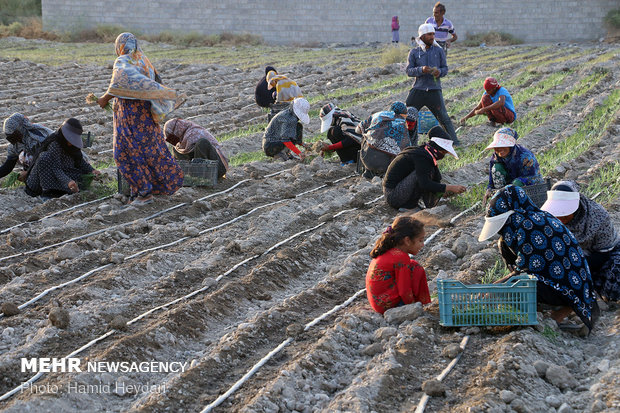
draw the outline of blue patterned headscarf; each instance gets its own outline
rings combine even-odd
[[[543,283],[565,297],[575,312],[590,330],[592,326],[592,309],[596,299],[592,287],[592,280],[589,268],[579,244],[573,235],[557,218],[535,206],[522,188],[512,185],[508,185],[500,190],[492,199],[487,209],[487,217],[493,217],[512,210],[514,211],[500,231],[504,241],[517,255],[516,266],[521,270],[537,277],[539,283]]]

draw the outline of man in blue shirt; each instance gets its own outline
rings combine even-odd
[[[516,111],[510,93],[503,87],[501,87],[496,79],[490,77],[485,79],[484,84],[485,91],[478,105],[467,115],[460,120],[461,125],[465,125],[467,119],[477,115],[487,115],[491,126],[495,127],[496,123],[505,124],[510,124],[516,120]]]
[[[435,32],[432,25],[425,23],[420,26],[418,31],[419,37],[415,39],[418,46],[409,51],[408,64],[406,71],[409,77],[415,77],[415,81],[406,101],[406,105],[415,107],[419,111],[424,105],[432,112],[455,145],[459,144],[452,122],[447,112],[443,98],[440,78],[448,74],[445,52],[435,41]]]

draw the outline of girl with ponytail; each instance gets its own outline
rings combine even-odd
[[[416,302],[424,304],[430,303],[430,296],[427,283],[425,270],[414,260],[410,258],[409,254],[416,255],[424,245],[425,232],[423,223],[410,216],[400,216],[386,229],[376,243],[370,255],[373,259],[370,264],[366,276],[366,287],[368,300],[375,311],[383,314],[387,309]]]

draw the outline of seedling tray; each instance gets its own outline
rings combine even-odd
[[[492,326],[515,325],[537,325],[536,302],[536,277],[529,275],[518,275],[512,277],[504,283],[498,284],[482,284],[466,285],[459,281],[450,279],[437,280],[440,321],[441,326]]]

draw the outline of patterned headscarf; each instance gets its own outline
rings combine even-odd
[[[53,130],[38,124],[31,123],[28,118],[20,113],[13,113],[12,115],[5,119],[3,126],[3,130],[6,135],[10,135],[16,131],[20,132],[23,138],[30,137],[38,141],[44,140]]]
[[[14,145],[12,143],[8,148],[8,157],[17,158],[20,152],[24,151],[26,156],[31,156],[38,145],[45,140],[45,138],[53,132],[52,130],[44,126],[35,123],[31,123],[29,119],[20,113],[14,113],[4,120],[3,129],[5,134],[10,135],[17,131],[21,133],[22,137],[22,141]]]
[[[390,107],[390,111],[394,112],[394,114],[398,115],[407,114],[407,107],[403,102],[397,101],[392,103]]]
[[[107,93],[120,98],[140,100],[147,100],[151,102],[151,111],[156,122],[164,121],[166,115],[171,112],[183,102],[186,96],[179,94],[175,91],[162,85],[155,81],[156,72],[146,55],[142,51],[135,36],[130,33],[122,33],[116,38],[115,49],[118,56],[114,64],[112,78]]]
[[[202,139],[207,139],[215,149],[227,171],[228,169],[228,161],[223,152],[221,145],[213,135],[205,128],[193,122],[183,119],[175,118],[166,122],[164,126],[164,134],[166,141],[174,145],[178,153],[185,154],[191,153],[194,150],[196,143]]]
[[[536,276],[540,282],[550,287],[570,301],[573,309],[588,328],[592,329],[592,308],[596,300],[592,286],[592,280],[589,268],[579,244],[571,232],[556,218],[535,206],[522,188],[509,184],[494,196],[488,206],[486,216],[491,217],[510,211],[514,211],[500,231],[504,241],[517,255],[516,265],[520,270]]]

